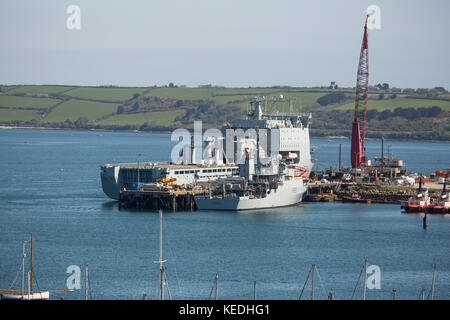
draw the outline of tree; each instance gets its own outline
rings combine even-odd
[[[392,116],[392,112],[388,109],[387,109],[383,111],[382,111],[379,116],[379,120],[385,120],[391,117]]]
[[[144,131],[149,129],[150,127],[148,122],[144,122],[140,127],[139,130]]]
[[[78,128],[85,128],[87,126],[88,122],[88,121],[87,117],[79,117],[74,123],[75,127]]]
[[[118,106],[117,110],[117,114],[123,114],[124,112],[124,108],[121,104],[120,106]]]
[[[133,105],[132,109],[133,111],[137,111],[138,110],[140,106],[139,102],[137,102]]]
[[[341,92],[336,92],[338,93],[333,93],[327,94],[317,99],[317,103],[318,103],[322,106],[326,106],[326,105],[339,103],[345,100],[346,98],[345,94]]]

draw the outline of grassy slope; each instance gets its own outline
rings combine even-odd
[[[66,93],[68,95],[74,97],[87,98],[99,100],[114,101],[125,101],[131,99],[136,92],[140,94],[144,92],[147,88],[99,88],[83,87],[81,88],[77,88]]]
[[[22,93],[35,94],[54,94],[74,88],[75,87],[67,86],[45,86],[33,85],[31,86],[22,86],[9,90],[8,89],[8,94],[18,94]]]
[[[57,107],[47,116],[42,121],[49,122],[61,122],[67,119],[72,120],[76,120],[80,117],[87,117],[89,121],[92,121],[109,114],[116,112],[118,104],[110,103],[104,103],[87,101],[77,100],[70,100],[63,103]]]
[[[0,106],[4,107],[21,108],[48,108],[54,105],[60,101],[56,99],[46,98],[22,97],[0,95]]]
[[[0,122],[3,121],[11,121],[16,120],[29,121],[33,119],[38,119],[41,117],[34,110],[30,110],[10,109],[0,109]]]
[[[191,88],[152,88],[145,96],[152,96],[162,98],[178,99],[182,100],[186,99],[187,100],[210,100],[212,97],[213,89]]]
[[[184,110],[177,110],[173,111],[149,112],[142,113],[132,114],[127,114],[115,115],[99,122],[99,124],[104,125],[141,125],[145,123],[152,124],[159,126],[171,126],[175,118],[180,115],[184,113]]]
[[[378,111],[382,111],[387,109],[392,110],[399,107],[403,108],[407,108],[411,107],[414,108],[427,107],[438,106],[445,110],[450,111],[450,101],[423,99],[400,98],[384,100],[368,100],[368,109],[375,109]],[[340,110],[350,110],[354,109],[354,103],[348,103],[343,105],[336,108]]]
[[[67,119],[74,121],[81,117],[87,117],[92,124],[120,126],[131,125],[141,125],[146,122],[151,126],[173,126],[173,121],[177,116],[182,115],[185,110],[165,111],[166,107],[172,105],[171,101],[161,102],[160,106],[156,105],[156,111],[144,110],[136,114],[128,114],[114,115],[119,105],[118,101],[125,101],[133,98],[133,94],[145,92],[145,96],[158,97],[163,99],[178,100],[196,100],[213,101],[217,104],[227,105],[229,103],[240,106],[244,109],[248,107],[249,102],[255,95],[263,95],[270,98],[279,98],[281,93],[285,98],[293,96],[293,108],[295,112],[304,109],[314,112],[332,112],[336,110],[352,110],[354,106],[351,89],[344,89],[348,94],[348,99],[344,104],[319,107],[317,103],[318,98],[332,91],[328,90],[289,88],[149,88],[111,88],[89,87],[51,86],[12,86],[1,88],[6,94],[25,93],[37,94],[48,93],[58,94],[59,91],[66,96],[79,97],[85,99],[102,100],[106,103],[91,101],[79,100],[74,98],[59,105],[43,118],[37,113],[38,109],[47,109],[61,101],[57,99],[0,95],[0,107],[7,107],[16,109],[0,109],[0,122],[6,122],[16,120],[28,121],[35,119],[45,122],[61,123]],[[414,108],[438,106],[445,110],[450,112],[450,101],[427,99],[419,99],[405,98],[400,94],[396,99],[374,100],[369,100],[368,108],[380,111],[387,109],[414,107]],[[289,110],[289,102],[277,102],[277,111],[284,112]],[[393,130],[405,133],[411,129],[406,122],[405,126],[400,126]],[[272,108],[272,102],[262,103],[269,113]],[[18,110],[18,108],[33,108],[37,110]],[[329,124],[325,124],[320,130],[329,128]],[[391,128],[380,128],[384,130],[391,130]],[[134,100],[127,105],[132,105]],[[375,130],[381,129],[375,126]]]
[[[252,98],[259,95],[263,95],[272,98],[279,98],[281,93],[285,98],[289,97],[293,97],[293,108],[295,112],[303,108],[310,108],[315,105],[318,98],[326,94],[322,92],[302,92],[302,90],[277,89],[273,88],[231,88],[227,89],[205,88],[156,88],[151,90],[145,95],[154,97],[187,100],[203,100],[207,101],[212,100],[217,104],[225,104],[235,102],[245,107]],[[278,108],[286,112],[289,108],[289,104],[285,102],[277,104]],[[271,110],[271,104],[267,103],[267,110]]]

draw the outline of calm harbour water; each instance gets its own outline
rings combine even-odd
[[[175,299],[209,299],[216,272],[220,277],[219,297],[223,299],[253,299],[253,281],[257,280],[257,297],[261,299],[297,299],[313,262],[317,265],[321,282],[317,282],[316,297],[323,299],[331,289],[336,299],[350,299],[365,258],[381,268],[381,290],[367,290],[367,299],[390,299],[395,287],[398,299],[418,299],[422,287],[429,293],[434,263],[437,267],[435,299],[450,299],[450,217],[429,216],[429,229],[423,231],[421,216],[402,214],[398,205],[370,205],[335,203],[304,203],[299,206],[281,209],[241,212],[188,212],[164,213],[164,250],[169,286]],[[140,152],[142,161],[166,161],[170,155],[170,135],[107,132],[0,129],[0,288],[7,289],[15,279],[21,264],[22,240],[28,240],[31,231],[35,239],[35,274],[39,289],[66,289],[67,267],[71,265],[89,265],[91,294],[94,299],[140,299],[144,291],[153,299],[157,296],[158,266],[154,263],[158,258],[158,213],[118,210],[117,203],[106,197],[100,188],[99,165],[114,162],[136,162]],[[404,159],[410,171],[428,173],[449,167],[450,144],[386,141],[397,158]],[[331,165],[338,166],[338,144],[342,144],[344,164],[348,165],[349,140],[312,139],[311,145],[318,147],[314,154],[319,170]],[[368,157],[380,155],[380,141],[367,141]],[[80,299],[82,289],[67,293],[53,293],[52,298]],[[363,296],[361,283],[356,294],[357,300]],[[309,286],[302,298],[308,298]],[[20,274],[15,287],[20,288]]]

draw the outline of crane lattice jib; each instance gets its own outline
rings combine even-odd
[[[354,118],[355,122],[361,119],[363,123],[363,130],[361,140],[361,151],[364,152],[365,137],[366,129],[367,100],[368,100],[369,61],[368,46],[368,38],[367,25],[368,17],[367,15],[364,29],[364,33],[361,48],[359,61],[357,75],[356,93],[355,104],[355,111]],[[359,108],[360,104],[364,104],[364,110],[360,116]]]

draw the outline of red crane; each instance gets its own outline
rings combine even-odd
[[[368,22],[369,15],[367,15],[364,27],[364,33],[362,42],[357,74],[355,106],[354,119],[352,127],[351,156],[351,160],[352,168],[360,168],[362,163],[366,163],[367,159],[364,155],[365,148],[366,118],[367,110],[368,90],[369,68],[368,43],[367,20]],[[359,120],[361,117],[363,121],[363,130],[361,136]],[[362,113],[359,109],[360,104],[364,103],[364,110]]]

